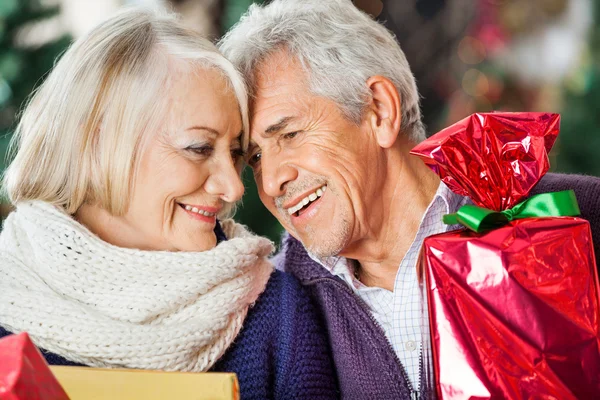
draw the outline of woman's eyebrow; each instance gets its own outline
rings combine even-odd
[[[204,126],[201,126],[195,125],[186,129],[186,131],[195,130],[201,130],[206,131],[216,136],[218,136],[221,134],[216,129]]]

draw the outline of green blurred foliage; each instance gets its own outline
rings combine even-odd
[[[560,172],[579,173],[600,176],[600,33],[600,0],[594,0],[594,21],[589,43],[589,50],[577,71],[565,82],[564,103],[564,108],[561,113],[561,134],[558,140],[555,170]]]
[[[71,39],[66,35],[36,47],[30,47],[20,46],[18,38],[33,24],[56,16],[59,11],[59,7],[49,7],[39,0],[0,0],[0,152],[3,156],[0,162],[0,169],[4,170],[6,163],[5,155],[11,135],[15,125],[19,110],[35,87],[52,67],[56,58],[69,44]]]
[[[238,222],[248,226],[252,231],[260,235],[270,238],[274,243],[278,244],[282,235],[283,229],[277,220],[264,206],[260,200],[251,168],[247,167],[244,171],[243,176],[243,180],[246,190],[242,203],[238,208],[235,218]],[[224,33],[228,31],[240,18],[247,10],[250,5],[254,3],[262,4],[266,1],[259,0],[255,1],[249,0],[224,0],[223,14],[221,18],[221,25]]]
[[[247,167],[244,171],[243,176],[243,180],[246,190],[242,203],[238,208],[235,218],[238,222],[248,226],[254,232],[260,235],[270,238],[275,244],[279,244],[283,231],[283,229],[277,220],[264,206],[260,200],[251,168]]]
[[[221,16],[221,21],[222,33],[226,32],[234,25],[253,3],[257,3],[261,4],[265,1],[247,0],[224,0],[223,12]]]

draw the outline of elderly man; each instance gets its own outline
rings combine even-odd
[[[354,7],[349,0],[276,0],[266,6],[253,6],[248,13],[221,41],[221,49],[247,77],[252,94],[251,147],[248,160],[254,172],[261,200],[289,232],[284,238],[281,252],[276,257],[278,265],[298,277],[321,307],[329,332],[343,397],[357,399],[410,399],[431,397],[431,389],[426,387],[422,360],[421,301],[415,264],[424,237],[450,229],[442,223],[442,214],[454,212],[468,200],[453,193],[417,158],[409,155],[410,148],[425,138],[415,81],[402,51],[392,35],[382,26]],[[584,216],[591,220],[595,236],[600,237],[599,179],[548,175],[536,189],[536,193],[573,188],[577,193]]]

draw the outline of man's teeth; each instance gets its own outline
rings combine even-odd
[[[311,193],[301,200],[294,206],[287,209],[289,215],[293,215],[305,206],[321,197],[326,190],[327,186],[325,185],[316,190],[315,192]]]
[[[213,213],[196,208],[198,207],[193,207],[189,205],[185,205],[185,209],[188,211],[190,211],[204,216],[211,217],[215,216],[216,214],[217,213]]]

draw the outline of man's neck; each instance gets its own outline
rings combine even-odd
[[[344,250],[340,255],[358,262],[358,276],[362,283],[368,286],[382,288],[393,291],[396,276],[399,266],[414,240],[419,228],[424,213],[431,202],[440,184],[439,178],[416,157],[405,154],[401,162],[402,168],[390,168],[387,181],[381,195],[371,209],[373,214],[369,217],[371,224],[369,232],[361,239]]]

